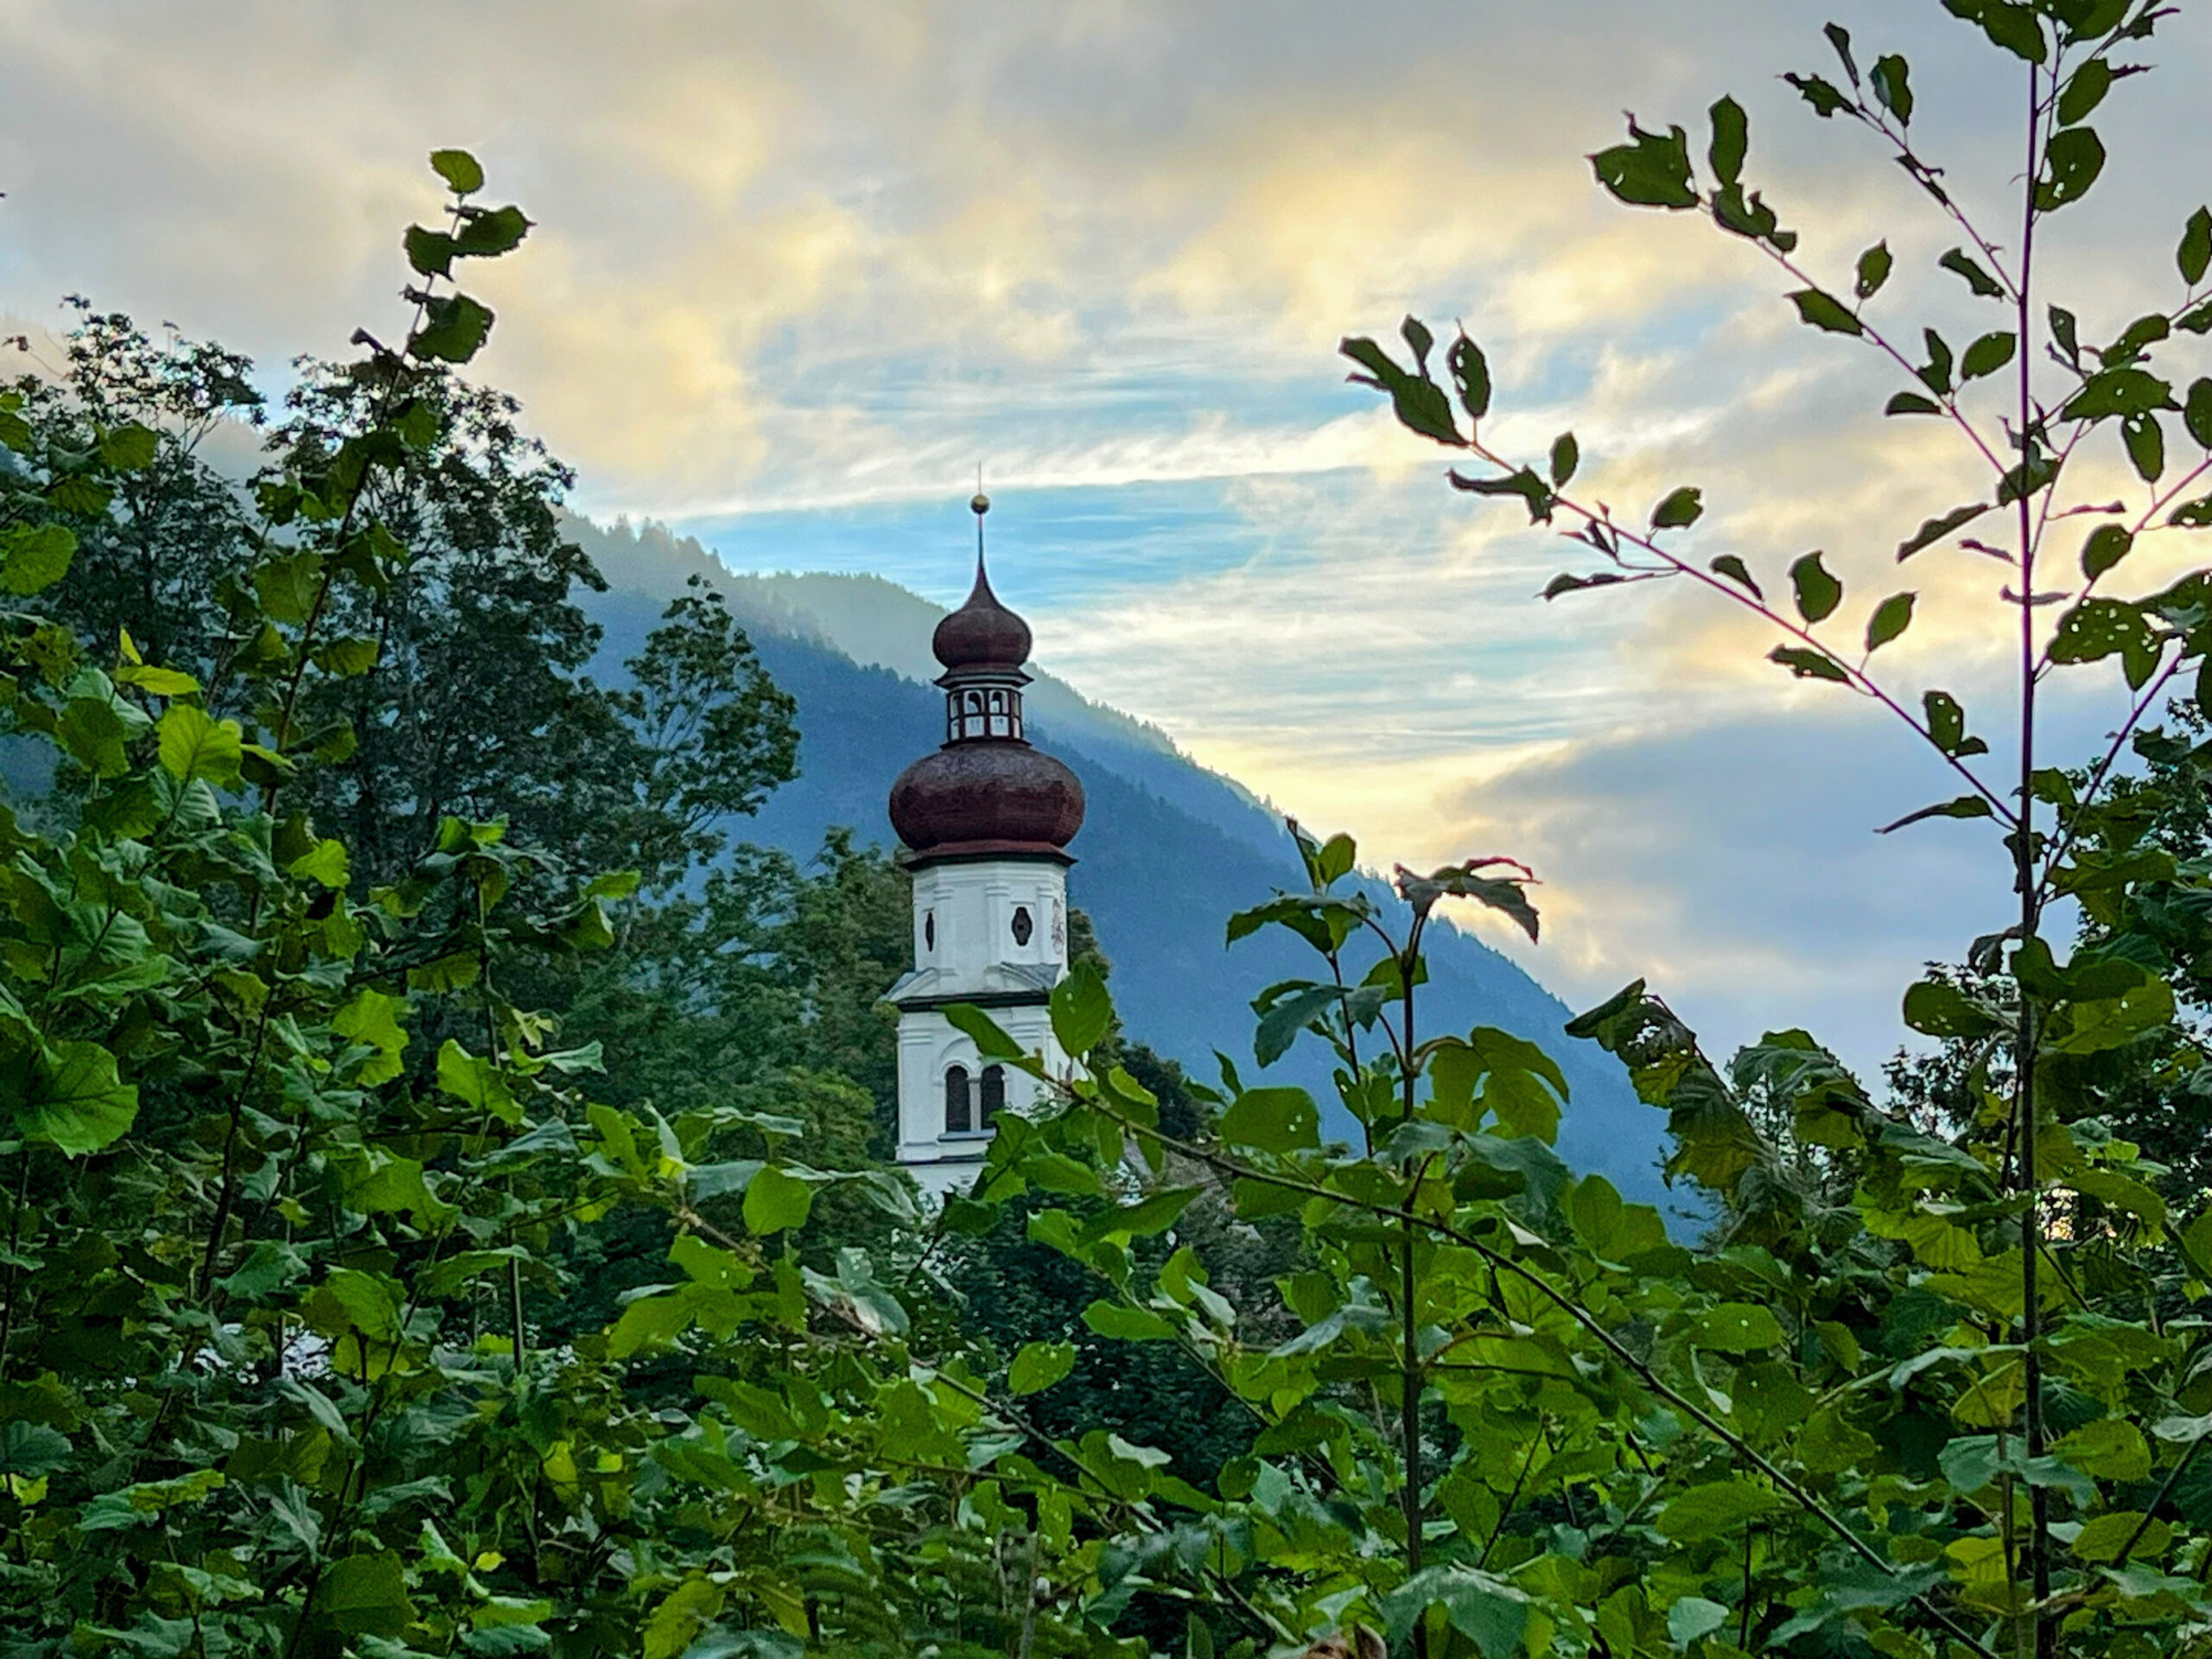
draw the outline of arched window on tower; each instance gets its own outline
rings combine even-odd
[[[1007,711],[1007,698],[1005,691],[995,690],[988,694],[989,721],[988,725],[989,734],[994,737],[1006,737],[1013,735]]]
[[[949,1134],[965,1134],[972,1131],[969,1076],[965,1067],[956,1064],[946,1070],[944,1083],[945,1102],[945,1132]],[[988,1099],[988,1084],[987,1080],[985,1096]]]
[[[1002,1066],[993,1065],[983,1069],[981,1078],[981,1100],[980,1127],[988,1127],[1005,1106],[1005,1074]]]
[[[962,735],[966,738],[979,738],[986,735],[986,719],[982,693],[972,690],[965,693],[962,725]]]

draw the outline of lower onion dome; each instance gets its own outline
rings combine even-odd
[[[1086,802],[1081,783],[1065,764],[1018,740],[981,740],[954,743],[916,760],[896,779],[888,799],[891,821],[904,844],[917,854],[1028,851],[1056,853],[1075,836],[1083,823]]]

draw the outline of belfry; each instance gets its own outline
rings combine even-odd
[[[1026,741],[1022,703],[1032,632],[993,593],[984,563],[982,520],[990,503],[980,492],[970,504],[978,522],[975,586],[964,603],[938,623],[932,639],[946,704],[944,743],[901,772],[889,795],[889,814],[912,878],[914,967],[887,995],[899,1009],[898,1159],[927,1191],[941,1195],[971,1180],[1001,1110],[1023,1110],[1039,1086],[1024,1072],[982,1061],[973,1043],[944,1016],[945,1007],[966,1002],[986,1010],[1011,1037],[1057,1068],[1067,1062],[1052,1039],[1047,1001],[1067,970],[1066,870],[1074,861],[1065,849],[1081,827],[1086,805],[1081,783],[1066,766]]]

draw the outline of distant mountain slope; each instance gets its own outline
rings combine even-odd
[[[1114,963],[1113,991],[1130,1033],[1211,1079],[1218,1048],[1252,1077],[1250,997],[1263,985],[1313,973],[1312,957],[1287,936],[1263,935],[1227,949],[1222,931],[1228,914],[1303,881],[1295,853],[1276,817],[1247,791],[1184,758],[1162,734],[1042,675],[1031,709],[1031,737],[1078,772],[1090,803],[1070,883]],[[831,825],[852,825],[865,840],[895,847],[885,810],[888,786],[901,767],[942,741],[941,694],[893,668],[929,671],[928,639],[941,609],[873,576],[734,576],[697,546],[654,527],[601,531],[578,520],[571,525],[611,582],[587,607],[605,627],[604,670],[634,652],[686,575],[709,576],[745,622],[766,666],[799,705],[801,777],[776,793],[742,836],[806,855]],[[1563,1036],[1567,1010],[1511,962],[1453,927],[1431,934],[1429,1005],[1434,1029],[1491,1023],[1542,1042],[1567,1071],[1574,1096],[1560,1135],[1560,1151],[1577,1168],[1602,1170],[1630,1197],[1665,1203],[1655,1166],[1661,1129],[1658,1115],[1636,1100],[1618,1065],[1593,1046]],[[1326,1103],[1335,1096],[1310,1039],[1267,1073],[1268,1080],[1302,1083]]]

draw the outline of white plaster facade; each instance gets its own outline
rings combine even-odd
[[[941,1011],[947,1004],[970,1003],[983,1008],[1016,1042],[1041,1055],[1049,1072],[1063,1072],[1069,1063],[1052,1039],[1046,999],[1067,969],[1066,859],[1041,854],[1010,854],[918,861],[912,872],[914,969],[892,988],[888,999],[901,1007],[899,1032],[899,1159],[928,1192],[938,1197],[969,1184],[992,1137],[987,1107],[1023,1112],[1035,1103],[1040,1084],[1011,1066],[985,1067],[971,1039],[953,1027]]]

